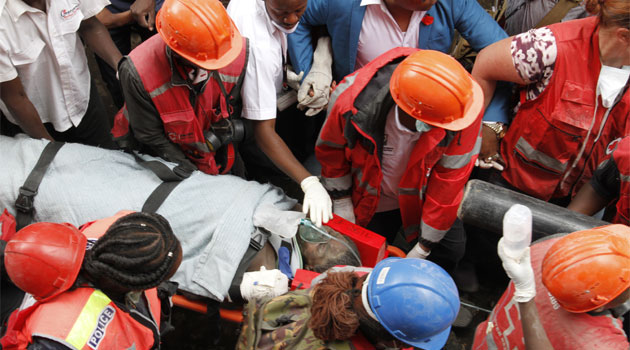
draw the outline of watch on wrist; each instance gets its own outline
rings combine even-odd
[[[500,140],[505,136],[506,131],[505,124],[503,123],[497,122],[494,122],[490,123],[484,123],[484,125],[491,129],[496,135],[497,139]]]

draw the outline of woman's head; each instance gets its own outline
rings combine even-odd
[[[585,3],[586,10],[590,13],[597,14],[600,18],[602,25],[608,27],[620,27],[630,30],[630,2],[627,0],[586,0]]]
[[[367,276],[358,277],[354,272],[329,272],[326,277],[315,286],[313,296],[309,326],[317,338],[327,341],[338,340],[346,340],[352,337],[359,330],[374,343],[394,342],[395,338],[377,321],[370,317],[363,306],[361,298],[361,289]]]
[[[166,219],[158,214],[139,213],[130,214],[120,218],[112,224],[104,235],[86,253],[82,267],[83,275],[99,289],[116,294],[142,290],[152,288],[169,279],[175,272],[181,262],[182,252],[180,244]]]

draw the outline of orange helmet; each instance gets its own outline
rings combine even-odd
[[[227,13],[222,3],[217,0],[165,0],[156,17],[156,29],[169,47],[178,54],[192,63],[204,69],[213,70],[219,69],[228,65],[238,56],[242,48],[242,38],[238,30]]]
[[[484,100],[481,88],[468,72],[452,57],[439,51],[429,50],[419,50],[402,61],[395,70],[390,80],[390,92],[396,104],[411,116],[425,123],[445,129],[455,131],[461,130],[469,126],[478,118],[483,106]]]
[[[588,312],[608,303],[618,296],[630,287],[630,227],[617,224],[576,232],[563,237],[553,244],[544,257],[542,264],[542,282],[563,308],[571,312]]]
[[[87,238],[72,225],[42,222],[29,225],[17,232],[6,245],[4,261],[7,272],[14,284],[24,291],[31,294],[38,300],[44,300],[49,299],[69,289],[75,281],[80,269],[86,249]]]

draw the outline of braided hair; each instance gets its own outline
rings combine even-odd
[[[158,214],[153,214],[137,212],[122,217],[115,221],[103,235],[86,254],[81,269],[95,283],[107,279],[110,285],[123,290],[143,290],[155,287],[165,280],[181,252],[179,243],[166,219]]]

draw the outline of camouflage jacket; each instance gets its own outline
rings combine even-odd
[[[308,325],[311,316],[310,312],[311,300],[310,290],[297,290],[272,299],[264,299],[257,302],[249,302],[243,312],[243,325],[236,349],[241,350],[287,350],[291,349],[300,350],[322,350],[326,349],[341,350],[353,350],[354,346],[348,341],[326,342],[315,337]]]

